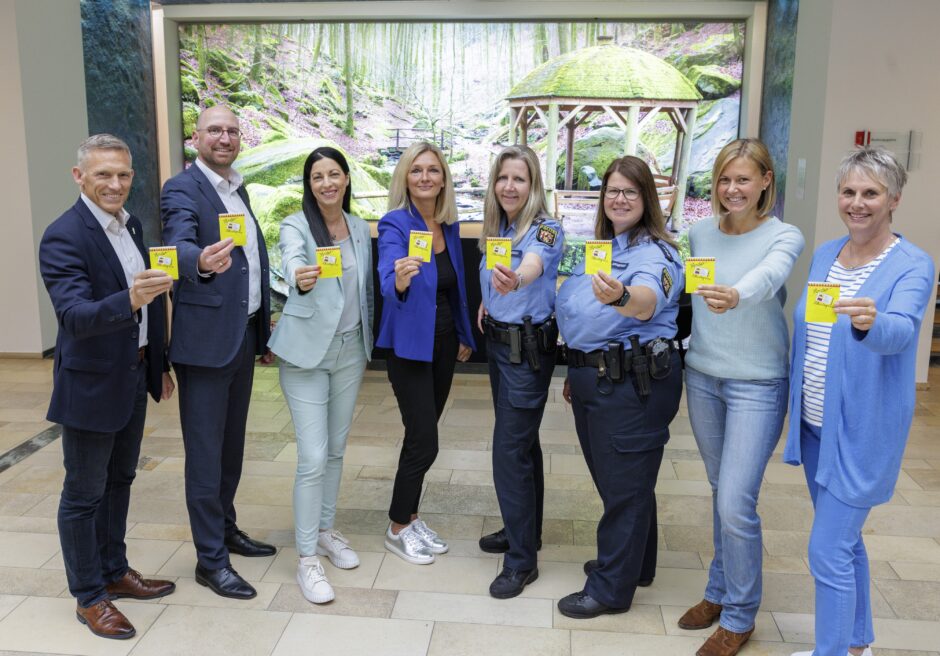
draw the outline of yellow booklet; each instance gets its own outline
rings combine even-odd
[[[488,237],[486,245],[486,269],[494,269],[496,264],[501,264],[510,269],[512,265],[512,242],[510,238],[502,238]]]
[[[341,248],[337,246],[319,247],[316,250],[316,260],[321,269],[319,276],[321,278],[334,278],[342,276]]]
[[[424,262],[431,262],[433,239],[433,233],[429,231],[421,231],[411,230],[409,237],[409,247],[408,256],[413,257],[417,256]]]
[[[176,246],[165,246],[163,247],[151,247],[149,250],[151,268],[157,270],[164,271],[174,280],[179,280],[179,275],[177,249]]]
[[[612,249],[612,242],[609,240],[587,240],[585,243],[585,273],[588,275],[593,275],[599,272],[603,272],[608,275],[611,275]]]
[[[243,246],[247,245],[247,220],[244,214],[219,214],[220,240],[228,238],[232,238],[235,246]]]
[[[809,282],[806,305],[805,321],[817,323],[836,323],[837,315],[833,306],[840,296],[840,288],[838,284],[814,282]]]
[[[715,257],[690,257],[685,260],[685,292],[692,293],[696,291],[700,285],[715,285]]]

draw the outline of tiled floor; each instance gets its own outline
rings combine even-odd
[[[120,642],[96,638],[74,619],[74,601],[68,596],[54,520],[62,478],[60,441],[56,440],[0,475],[0,655],[28,653],[130,655],[213,654],[286,656],[296,654],[441,655],[494,654],[555,656],[693,654],[709,631],[684,632],[675,625],[679,614],[701,598],[712,545],[709,490],[684,409],[674,423],[659,481],[660,568],[653,586],[639,590],[630,613],[581,622],[562,617],[554,606],[559,597],[583,587],[582,562],[594,555],[594,534],[601,507],[580,454],[570,412],[561,398],[561,378],[555,381],[543,424],[542,440],[546,458],[545,546],[540,554],[540,578],[515,600],[497,601],[487,595],[487,586],[500,568],[500,558],[478,551],[476,539],[501,525],[491,479],[490,444],[493,419],[487,380],[481,375],[458,375],[441,426],[441,452],[428,478],[421,513],[451,544],[451,552],[429,567],[412,566],[384,551],[382,536],[402,431],[397,408],[384,372],[367,372],[347,450],[337,523],[360,554],[361,566],[348,572],[325,566],[338,594],[333,603],[317,607],[303,600],[294,581],[291,487],[296,453],[290,417],[279,391],[276,368],[258,368],[251,409],[245,467],[238,497],[239,524],[253,535],[278,544],[278,556],[261,559],[234,558],[234,566],[258,588],[258,598],[247,602],[224,600],[193,581],[194,554],[183,497],[183,451],[176,402],[151,406],[129,518],[128,544],[132,564],[145,573],[176,579],[177,593],[152,603],[118,602],[139,630],[136,639]],[[865,528],[872,563],[877,655],[940,654],[940,371],[934,370],[934,391],[921,392],[898,489],[891,502],[874,510]],[[784,465],[776,455],[766,474],[760,505],[765,531],[764,599],[755,634],[743,655],[786,655],[813,642],[813,586],[805,560],[812,513],[800,470]],[[43,419],[50,389],[49,361],[0,360],[0,454],[50,426]]]

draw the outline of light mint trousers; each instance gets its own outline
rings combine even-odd
[[[297,449],[297,465],[293,496],[296,547],[299,556],[314,556],[319,531],[332,529],[341,479],[344,453],[355,405],[367,361],[360,328],[349,332],[335,335],[320,364],[312,369],[299,368],[281,360],[279,364],[280,384],[295,426]]]

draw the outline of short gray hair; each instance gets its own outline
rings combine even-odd
[[[839,166],[836,178],[837,190],[849,174],[854,171],[860,171],[886,187],[889,195],[895,198],[899,196],[907,180],[907,173],[904,167],[898,161],[893,153],[881,146],[863,146],[848,153],[842,160]]]
[[[127,144],[119,138],[113,135],[105,133],[90,136],[80,143],[77,153],[77,167],[83,171],[89,154],[95,150],[119,150],[125,152],[132,163],[132,157],[131,152]]]

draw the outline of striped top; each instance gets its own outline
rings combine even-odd
[[[829,344],[833,324],[826,323],[806,322],[806,351],[803,370],[802,403],[802,419],[808,423],[818,427],[822,426]],[[860,288],[892,249],[900,240],[896,237],[876,258],[864,265],[854,268],[846,268],[835,259],[830,269],[825,282],[839,284],[840,288],[839,299],[854,298]]]

